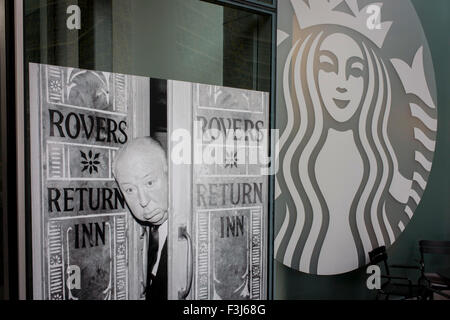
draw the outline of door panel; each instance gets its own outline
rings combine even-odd
[[[263,175],[261,170],[263,166],[259,158],[267,156],[268,100],[268,93],[222,87],[173,81],[169,83],[169,117],[172,121],[172,130],[183,128],[188,137],[183,140],[191,143],[190,160],[183,156],[184,164],[175,163],[181,158],[179,152],[182,132],[178,131],[172,140],[170,148],[172,157],[170,163],[173,174],[170,180],[173,186],[170,200],[173,205],[172,242],[173,258],[168,277],[172,277],[172,287],[176,292],[187,287],[191,289],[186,298],[193,299],[264,299],[266,295],[267,263],[266,259],[267,200],[268,177]],[[180,232],[185,226],[188,236]],[[178,268],[188,263],[186,270]],[[192,258],[189,252],[192,245]],[[185,284],[192,284],[191,288]]]
[[[149,79],[110,73],[44,65],[30,64],[30,110],[31,152],[33,159],[31,164],[33,239],[33,274],[35,299],[68,300],[91,299],[107,300],[116,299],[142,299],[142,273],[138,271],[145,262],[145,250],[141,227],[134,222],[112,174],[112,163],[116,152],[131,138],[149,134]]]
[[[182,141],[188,144],[186,150],[191,153],[189,141],[180,139],[186,139],[186,134],[190,134],[192,126],[192,106],[189,101],[192,101],[192,91],[191,84],[186,82],[172,81],[168,81],[167,87],[168,121],[168,131],[172,136],[168,139],[170,151],[168,155],[169,165],[169,186],[170,190],[169,195],[169,229],[168,242],[169,246],[168,265],[168,298],[173,300],[182,299],[193,299],[191,292],[193,275],[192,262],[192,226],[190,222],[192,206],[191,188],[192,174],[192,165],[187,161],[183,162],[175,160],[173,156],[175,147]]]

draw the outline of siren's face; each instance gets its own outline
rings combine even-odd
[[[362,101],[364,88],[364,75],[366,66],[361,49],[357,43],[350,37],[340,33],[330,35],[324,39],[320,47],[319,54],[319,62],[318,83],[320,92],[325,106],[330,115],[338,122],[345,122],[351,119],[358,109]]]

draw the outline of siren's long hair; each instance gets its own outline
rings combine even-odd
[[[277,207],[281,206],[285,216],[275,240],[275,253],[278,260],[295,269],[308,273],[317,274],[319,257],[329,225],[329,210],[314,174],[315,162],[325,142],[329,127],[340,126],[327,112],[320,94],[318,83],[318,61],[320,44],[332,33],[343,33],[356,39],[351,30],[333,26],[331,32],[326,26],[308,28],[302,32],[302,40],[295,43],[287,58],[283,75],[284,96],[287,109],[287,125],[280,139],[280,162],[282,168],[277,176],[277,184],[283,196],[277,199]],[[390,78],[387,67],[377,47],[368,38],[361,41],[355,41],[360,47],[365,60],[364,85],[364,93],[359,109],[346,126],[352,130],[357,147],[364,164],[364,173],[362,181],[352,203],[349,222],[358,255],[359,266],[366,265],[366,255],[371,249],[394,241],[392,228],[386,216],[383,199],[387,194],[393,178],[393,169],[397,161],[387,133],[388,119],[391,107],[392,93]]]

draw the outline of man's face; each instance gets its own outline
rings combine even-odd
[[[127,203],[133,215],[137,220],[154,225],[160,225],[167,220],[168,214],[168,191],[167,166],[160,152],[154,147],[144,146],[140,148],[132,148],[120,157],[116,165],[115,175]]]

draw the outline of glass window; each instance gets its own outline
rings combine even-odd
[[[211,124],[220,125],[217,114],[221,115],[221,122],[230,125],[264,129],[269,127],[269,95],[258,91],[271,92],[272,56],[272,15],[207,1],[193,0],[117,0],[73,1],[25,0],[24,24],[25,82],[27,87],[25,94],[28,145],[26,163],[30,163],[40,154],[32,171],[28,165],[27,179],[42,192],[43,205],[37,205],[34,197],[33,208],[41,208],[43,223],[35,229],[44,228],[43,243],[33,244],[33,249],[43,251],[49,248],[40,258],[43,262],[33,261],[35,280],[41,280],[40,274],[50,277],[62,275],[50,268],[67,268],[66,281],[73,281],[57,292],[42,290],[39,285],[33,288],[37,298],[62,299],[70,298],[93,299],[106,293],[106,298],[119,297],[124,287],[133,288],[137,296],[125,294],[129,298],[142,298],[150,276],[144,266],[150,265],[151,232],[125,217],[124,211],[134,210],[120,199],[121,194],[112,175],[112,161],[122,146],[116,141],[92,140],[104,120],[117,131],[126,130],[132,139],[149,135],[159,141],[168,155],[167,135],[175,128],[192,128],[193,119],[211,117]],[[107,190],[113,190],[120,208],[73,209],[59,206],[58,201],[63,198],[83,206],[83,200],[67,198],[65,192],[76,190],[81,194],[88,190],[103,190],[103,201]],[[266,241],[266,236],[255,235],[267,225],[258,222],[258,214],[265,219],[268,209],[262,206],[260,213],[251,212],[245,217],[246,225],[254,237],[251,243],[242,237],[242,266],[249,264],[247,246],[258,247],[254,252],[264,251],[263,247],[254,243]],[[112,264],[126,256],[130,252],[128,267],[135,276],[122,281],[119,275],[111,286]],[[266,287],[255,280],[250,296],[250,281],[244,280],[239,296],[247,298],[266,293]],[[82,291],[74,278],[96,273],[95,289]],[[117,229],[117,235],[124,229],[129,230],[120,250],[118,239],[105,233]],[[267,190],[266,177],[258,177],[262,184],[255,184],[254,195]],[[263,268],[242,267],[242,272],[250,279],[249,271],[267,274]],[[74,137],[61,131],[52,136],[47,128],[69,131],[79,131]],[[186,211],[186,228],[195,232],[190,213]],[[103,273],[89,269],[97,257]],[[85,236],[90,239],[94,233],[102,241],[85,243]],[[175,181],[175,169],[169,166],[169,181]],[[194,105],[193,91],[204,105]],[[248,194],[249,181],[245,180],[241,189]],[[36,219],[32,220],[30,203],[27,216],[35,227]],[[187,198],[194,194],[180,189],[179,193]],[[261,254],[255,263],[261,264],[266,254]],[[180,287],[186,283],[177,279],[172,282]],[[259,200],[267,205],[267,197],[259,195]],[[234,216],[228,218],[230,226],[235,225]],[[246,174],[245,179],[252,179],[249,167]],[[178,229],[171,235],[178,241]],[[32,212],[34,219],[40,211],[36,209]],[[37,166],[43,175],[35,175]],[[28,65],[37,62],[48,66]],[[84,259],[86,252],[91,252],[88,259]],[[196,107],[210,110],[200,112]],[[244,218],[242,214],[241,225],[243,231]],[[181,293],[174,288],[175,297]],[[83,266],[90,270],[83,274]],[[182,80],[173,82],[159,79]],[[176,249],[168,248],[169,255]],[[38,179],[45,181],[41,186]]]
[[[270,91],[271,31],[271,16],[196,0],[139,0],[127,1],[113,0],[77,1],[80,12],[80,29],[69,30],[68,23],[76,27],[75,13],[67,14],[71,1],[43,1],[25,0],[25,61],[65,66],[171,79]]]

